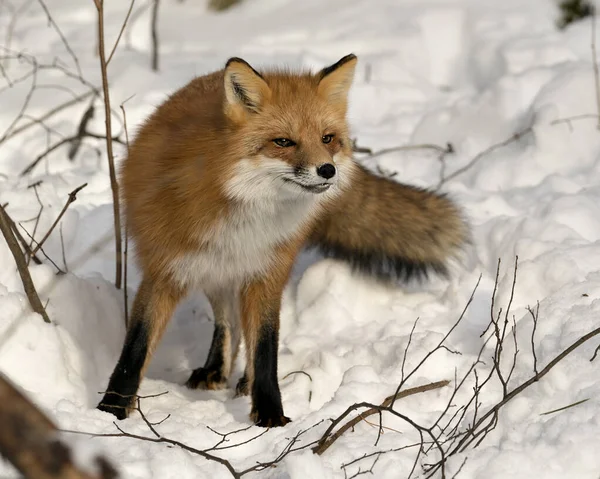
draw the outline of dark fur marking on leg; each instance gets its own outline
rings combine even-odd
[[[137,320],[128,330],[119,360],[111,376],[106,392],[97,409],[113,414],[119,419],[125,419],[128,413],[128,409],[134,404],[135,398],[141,379],[140,375],[145,362],[148,346],[148,328],[144,322]]]
[[[204,366],[200,368],[195,369],[186,383],[187,387],[193,389],[222,389],[225,385],[227,378],[223,377],[224,357],[224,348],[226,329],[221,323],[215,323],[212,340],[208,355]]]
[[[235,397],[238,397],[245,396],[249,395],[249,389],[248,380],[246,375],[244,372],[244,374],[238,381],[236,387]]]
[[[254,379],[252,387],[252,406],[251,417],[256,425],[263,427],[274,427],[283,426],[290,422],[289,418],[284,416],[277,376],[278,331],[273,326],[277,322],[271,318],[266,318],[260,330],[255,350],[254,365]]]

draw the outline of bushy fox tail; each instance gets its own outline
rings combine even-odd
[[[317,247],[325,256],[347,261],[355,270],[379,279],[388,280],[406,279],[426,277],[431,271],[447,277],[449,260],[457,255],[468,240],[468,227],[454,203],[444,196],[419,188],[398,183],[390,179],[376,176],[358,164],[353,186],[343,193],[329,212],[318,222],[311,235],[308,246]]]

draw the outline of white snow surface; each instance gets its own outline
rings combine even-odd
[[[223,14],[208,13],[205,1],[164,0],[159,15],[160,71],[150,71],[149,9],[129,26],[108,68],[115,135],[122,133],[120,104],[125,103],[130,136],[145,117],[172,92],[196,76],[221,68],[230,56],[241,56],[258,68],[273,65],[320,68],[353,51],[359,58],[348,117],[358,144],[376,150],[406,144],[452,144],[455,153],[445,156],[446,176],[467,165],[480,152],[531,126],[524,136],[479,158],[472,166],[443,184],[441,190],[460,204],[472,228],[472,244],[449,280],[436,279],[421,285],[382,286],[350,273],[345,265],[304,253],[284,294],[279,356],[279,375],[285,413],[294,421],[243,445],[215,452],[240,470],[274,459],[299,431],[323,421],[300,438],[299,446],[318,439],[332,419],[356,401],[382,402],[399,384],[406,347],[405,372],[411,371],[459,318],[481,274],[482,280],[460,325],[448,336],[447,349],[436,352],[408,381],[406,388],[447,379],[448,387],[398,400],[395,409],[422,425],[430,426],[447,406],[455,384],[474,362],[485,338],[479,337],[488,323],[497,262],[501,258],[495,313],[507,311],[517,254],[520,260],[511,308],[505,362],[512,360],[512,322],[517,326],[518,355],[509,390],[533,375],[531,306],[540,310],[534,339],[539,370],[582,335],[600,326],[600,138],[590,40],[591,22],[587,18],[560,32],[554,24],[559,12],[552,0],[247,0]],[[59,277],[48,259],[29,268],[53,324],[47,325],[29,307],[7,243],[0,241],[0,370],[16,383],[63,429],[103,434],[117,432],[111,416],[95,409],[119,355],[125,334],[123,293],[115,289],[112,201],[104,141],[87,138],[74,161],[68,160],[66,144],[47,155],[30,174],[20,177],[20,171],[62,135],[74,135],[88,99],[46,121],[53,131],[34,127],[0,144],[0,201],[12,218],[31,234],[40,207],[32,183],[44,208],[34,238],[41,239],[59,213],[70,191],[87,182],[61,222],[68,274]],[[480,444],[448,459],[446,475],[463,479],[554,478],[597,479],[600,469],[599,360],[590,361],[599,340],[590,340],[500,410],[497,426]],[[182,302],[155,355],[139,394],[168,394],[141,400],[148,418],[160,434],[199,449],[213,446],[223,433],[249,427],[249,397],[233,399],[233,390],[191,392],[182,385],[192,370],[204,363],[212,333],[212,313],[201,292]],[[378,415],[356,426],[319,457],[306,448],[291,454],[275,467],[247,476],[275,478],[343,478],[371,468],[373,457],[341,469],[341,465],[367,454],[413,444],[419,436],[405,421],[383,414],[384,431],[376,446]],[[82,451],[102,450],[126,478],[230,478],[225,467],[176,447],[119,437],[76,436]],[[72,73],[78,68],[38,2],[0,2],[0,41],[13,51],[24,52],[47,64],[57,59]],[[27,116],[17,127],[86,90],[79,81],[54,70],[39,70],[38,89],[26,104],[30,80],[9,87],[5,79],[0,92],[0,135],[4,133],[25,105]],[[79,61],[82,76],[93,85],[101,85],[96,49],[96,11],[93,3],[52,0],[45,3]],[[434,150],[400,150],[365,161],[410,184],[436,188],[442,165]],[[415,447],[382,455],[371,472],[377,478],[407,478],[415,458]],[[105,0],[106,45],[110,52],[130,2]],[[480,394],[479,417],[501,399],[502,385],[494,378]],[[58,227],[44,244],[44,252],[64,269],[60,232]],[[133,434],[154,436],[137,412],[118,426]],[[27,71],[28,62],[0,60],[7,75],[14,80]],[[472,375],[452,402],[452,413],[472,397]],[[227,445],[245,441],[264,431],[254,426],[230,437]],[[99,100],[89,130],[104,132],[104,111]],[[131,304],[140,274],[129,261],[128,296]],[[487,346],[478,369],[481,378],[489,371],[493,347]],[[421,459],[413,477],[422,475],[421,465],[435,460],[435,450]],[[8,463],[0,462],[2,477],[19,477]],[[117,163],[125,156],[125,146],[114,143]],[[233,387],[243,371],[239,362],[229,384]],[[23,8],[13,25],[10,6]],[[588,401],[553,414],[542,414],[584,400]],[[469,413],[460,427],[473,420]]]

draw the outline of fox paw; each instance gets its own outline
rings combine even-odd
[[[272,428],[273,427],[282,427],[291,422],[290,418],[282,414],[277,414],[254,411],[251,411],[250,418],[254,424],[260,427]]]
[[[237,384],[236,386],[235,397],[238,397],[245,396],[249,395],[249,386],[248,381],[245,375],[239,379]]]
[[[122,420],[128,417],[131,406],[131,402],[129,398],[127,398],[114,394],[106,394],[99,404],[97,405],[97,409],[114,415],[117,419]]]
[[[189,389],[216,390],[227,388],[227,381],[225,377],[224,379],[219,371],[209,370],[201,367],[194,370],[185,384]]]

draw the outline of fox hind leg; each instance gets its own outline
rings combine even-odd
[[[173,287],[167,283],[152,283],[145,277],[136,294],[125,340],[120,357],[110,378],[108,386],[104,396],[96,408],[100,410],[111,413],[119,419],[125,419],[135,403],[135,397],[145,370],[156,347],[184,291]]]
[[[206,293],[213,309],[215,324],[211,344],[207,358],[203,367],[195,369],[185,384],[192,389],[207,389],[212,390],[225,388],[235,360],[239,347],[241,331],[240,325],[239,294],[237,290],[222,290],[224,291]]]

